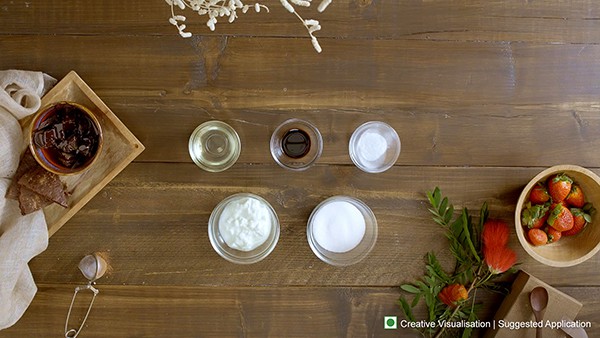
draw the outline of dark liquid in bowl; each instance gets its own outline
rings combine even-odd
[[[33,140],[36,146],[39,147],[45,158],[55,166],[73,169],[84,165],[93,158],[98,150],[99,146],[100,133],[95,123],[83,110],[76,106],[66,103],[59,103],[48,109],[38,125],[34,127],[33,136]]]
[[[291,158],[300,158],[304,156],[309,152],[311,143],[308,135],[305,131],[298,129],[291,129],[283,136],[282,143],[282,147],[285,154]]]

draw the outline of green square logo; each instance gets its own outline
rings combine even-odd
[[[397,316],[384,316],[384,329],[397,329]]]

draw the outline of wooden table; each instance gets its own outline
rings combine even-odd
[[[301,24],[275,1],[266,1],[272,12],[248,13],[229,26],[223,19],[212,34],[201,18],[188,11],[188,28],[197,35],[189,39],[180,38],[167,20],[171,13],[164,1],[0,1],[0,68],[41,70],[59,79],[75,69],[146,147],[145,151],[49,240],[49,248],[29,263],[40,290],[24,316],[15,326],[0,333],[0,337],[61,337],[74,286],[85,282],[76,265],[87,252],[108,251],[114,272],[98,281],[100,293],[81,337],[285,337],[386,337],[414,335],[410,330],[383,330],[383,316],[400,315],[398,285],[419,278],[424,272],[423,255],[432,250],[451,264],[444,233],[429,216],[424,193],[438,185],[455,205],[476,209],[487,200],[493,216],[513,224],[514,207],[521,188],[544,167],[566,163],[582,165],[600,174],[600,1],[397,1],[335,0],[325,13],[305,15],[319,19],[324,29],[317,33],[324,52],[316,54]],[[208,240],[207,220],[215,204],[237,191],[260,194],[273,205],[281,220],[281,238],[274,252],[264,261],[248,266],[230,264],[215,253]],[[313,255],[306,241],[306,221],[313,208],[325,198],[340,194],[358,197],[372,208],[379,222],[379,241],[369,257],[357,265],[341,269],[324,264]],[[522,268],[584,303],[578,319],[592,322],[591,337],[600,335],[600,255],[571,268],[551,268],[537,263],[522,250],[513,232],[510,245],[516,250]],[[317,125],[324,137],[324,152],[315,166],[304,172],[290,172],[278,167],[270,156],[268,140],[277,124],[291,117],[305,118]],[[358,124],[377,119],[392,124],[402,139],[402,152],[395,167],[382,174],[365,174],[352,165],[347,151],[349,137]],[[190,162],[187,139],[197,124],[214,119],[226,121],[239,132],[244,150],[234,167],[222,173],[206,173]],[[480,318],[491,319],[502,298],[486,297]]]

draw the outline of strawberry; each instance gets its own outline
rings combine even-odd
[[[547,222],[550,226],[557,230],[561,232],[571,230],[569,229],[573,228],[574,222],[573,216],[571,213],[568,208],[567,208],[561,204],[556,203],[551,205],[550,212]]]
[[[529,199],[532,204],[543,204],[549,201],[550,200],[550,196],[545,186],[540,182],[538,182],[532,189],[530,194]]]
[[[535,246],[539,246],[542,245],[547,244],[548,240],[547,234],[542,230],[540,229],[530,229],[527,233],[528,238],[531,243]]]
[[[571,208],[571,212],[573,216],[574,220],[574,225],[570,230],[563,232],[563,236],[573,236],[581,232],[587,225],[587,224],[591,222],[591,216],[582,210],[578,208]]]
[[[566,198],[565,200],[568,205],[577,208],[581,208],[585,205],[585,199],[582,188],[577,184],[573,184],[570,192]]]
[[[553,243],[557,242],[562,236],[562,232],[558,231],[552,227],[548,227],[544,230],[547,234],[548,239],[548,243]]]
[[[548,218],[549,214],[549,207],[546,205],[534,205],[532,206],[530,202],[528,202],[525,209],[523,209],[521,217],[522,225],[527,227],[531,229],[534,228],[541,228],[545,223]]]
[[[572,179],[563,173],[554,175],[549,178],[547,182],[548,187],[548,191],[554,203],[560,202],[564,200],[570,192],[573,181]]]

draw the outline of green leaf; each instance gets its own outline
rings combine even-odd
[[[403,284],[402,286],[401,284],[401,289],[405,291],[410,293],[417,294],[421,292],[418,288],[410,284]]]
[[[485,222],[486,222],[489,215],[489,212],[487,202],[484,202],[480,210],[479,221],[477,227],[474,226],[471,234],[471,238],[477,251],[480,252],[481,250],[481,236]]]
[[[400,305],[406,318],[410,321],[414,322],[416,321],[411,308],[408,303],[403,296],[399,300]]]
[[[454,213],[454,209],[452,205],[451,204],[448,208],[446,215],[444,216],[444,220],[445,224],[449,224],[451,221],[452,217]]]
[[[421,298],[421,294],[416,294],[411,304],[411,308],[412,306],[413,308],[418,305],[419,302]]]
[[[429,292],[430,290],[430,289],[426,284],[421,281],[417,281],[416,280],[415,285],[417,285],[422,292]]]
[[[424,276],[423,278],[427,284],[431,287],[437,285],[437,284],[433,278],[429,276]]]
[[[446,197],[444,197],[441,203],[441,204],[438,209],[440,215],[445,215],[448,205],[448,198]]]
[[[462,221],[463,227],[464,241],[468,247],[469,250],[470,248],[472,256],[478,261],[476,262],[481,262],[481,259],[478,254],[471,239],[470,235],[468,225],[470,222],[468,218],[468,212],[466,208],[464,208],[463,211],[462,215],[463,223]]]
[[[428,253],[427,258],[428,263],[426,267],[430,275],[434,276],[441,280],[444,284],[448,284],[450,283],[450,279],[449,277],[443,269],[437,258],[433,252],[429,252],[431,253]]]

